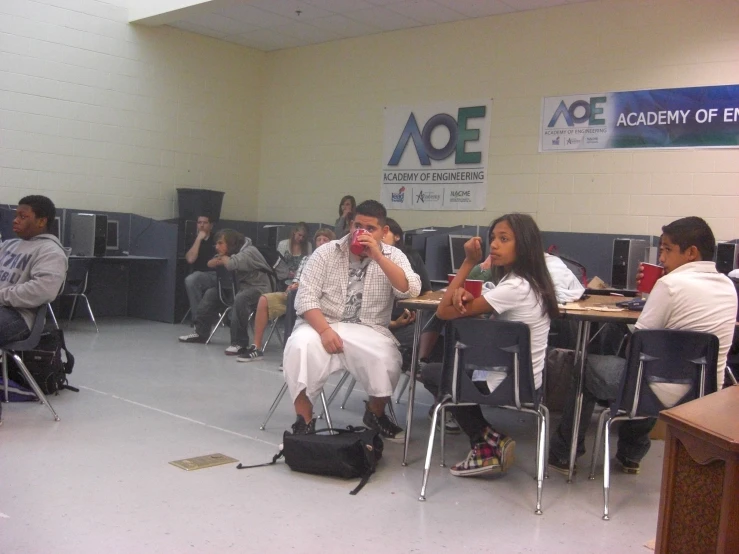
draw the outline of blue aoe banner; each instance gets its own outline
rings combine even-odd
[[[539,152],[550,152],[637,148],[739,147],[739,85],[716,86],[598,93],[543,98],[539,148]]]

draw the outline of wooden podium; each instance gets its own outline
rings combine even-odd
[[[656,552],[663,554],[719,554],[739,554],[739,386],[732,387],[662,412],[659,417],[667,426],[656,545]]]

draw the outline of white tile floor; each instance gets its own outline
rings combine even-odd
[[[275,467],[237,471],[233,464],[186,473],[167,462],[220,451],[248,464],[269,461],[294,417],[287,397],[264,432],[258,428],[282,381],[279,344],[275,339],[263,361],[242,365],[223,355],[227,332],[221,329],[210,346],[177,344],[175,337],[189,328],[137,320],[103,319],[99,335],[84,321],[77,322],[67,331],[68,344],[78,361],[69,382],[82,390],[78,394],[68,391],[51,399],[62,420],[55,424],[46,408],[36,403],[4,404],[0,441],[0,553],[107,553],[316,552],[460,552],[613,553],[648,552],[644,544],[655,536],[663,444],[656,441],[638,477],[612,472],[611,521],[602,522],[602,480],[590,481],[582,473],[571,486],[556,472],[544,484],[544,516],[534,516],[534,420],[499,411],[489,413],[500,429],[513,435],[518,443],[515,467],[503,477],[460,479],[436,465],[432,470],[426,503],[417,501],[429,423],[426,416],[431,397],[419,390],[409,467],[401,467],[402,445],[387,443],[380,468],[357,497],[348,494],[355,483],[291,472],[282,462]],[[357,386],[344,412],[335,403],[332,413],[336,424],[358,424],[361,420],[363,392]],[[463,458],[468,448],[463,437],[448,438],[448,462]],[[397,411],[402,424],[405,420],[405,400]]]

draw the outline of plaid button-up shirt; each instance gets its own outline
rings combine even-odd
[[[300,284],[295,302],[296,313],[300,316],[310,309],[319,309],[329,323],[340,322],[343,318],[346,301],[349,272],[349,243],[352,236],[348,235],[342,239],[333,241],[317,249],[307,261],[300,277]],[[420,277],[413,271],[405,254],[397,248],[381,243],[383,255],[403,270],[410,288],[406,293],[395,289],[376,261],[370,261],[364,278],[362,304],[359,315],[361,324],[369,326],[386,336],[395,340],[388,327],[395,298],[409,298],[419,296],[421,285]],[[301,316],[297,324],[305,323]]]

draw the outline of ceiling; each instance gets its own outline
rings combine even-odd
[[[296,47],[397,30],[451,22],[468,19],[584,2],[592,0],[220,0],[189,10],[182,10],[182,19],[169,23],[174,27],[265,51]]]

